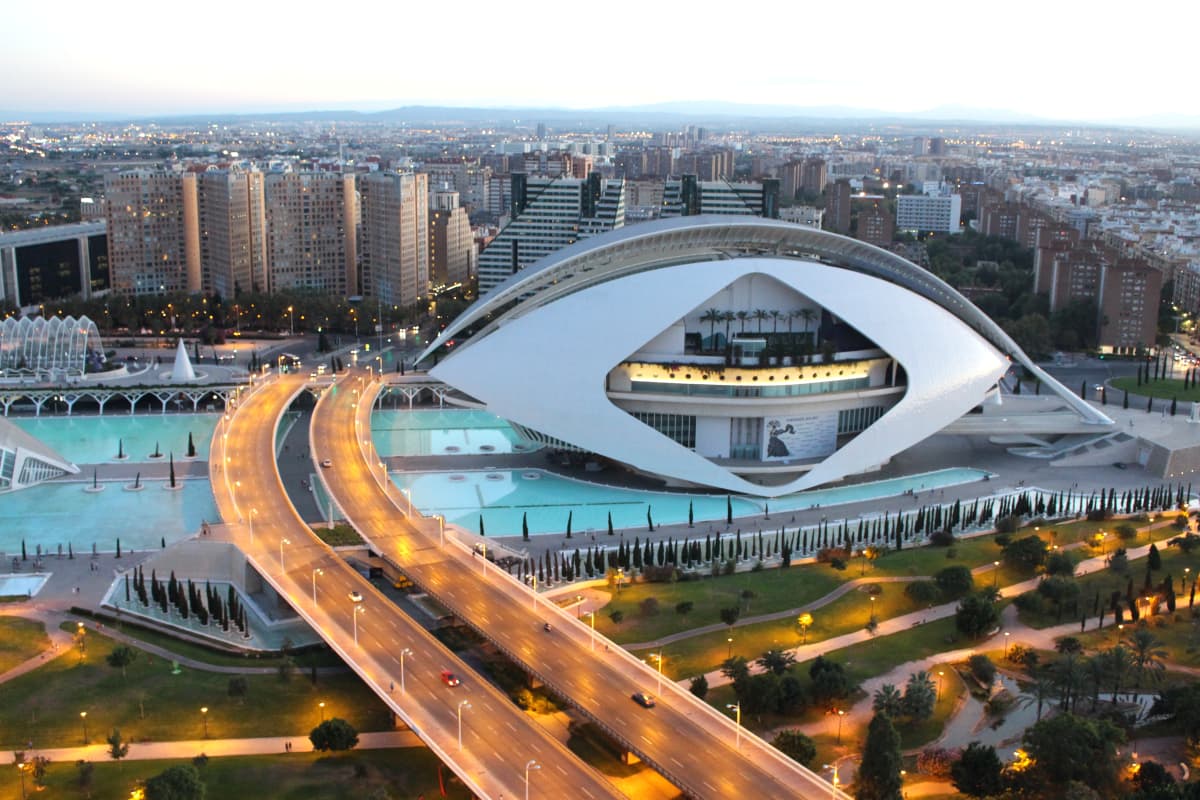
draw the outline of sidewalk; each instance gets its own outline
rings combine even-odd
[[[209,739],[129,744],[129,751],[124,760],[149,760],[191,758],[201,754],[213,757],[247,755],[284,754],[290,742],[292,752],[313,752],[312,744],[306,736],[237,739]],[[102,740],[98,743],[78,747],[25,750],[26,759],[35,755],[44,756],[57,763],[71,763],[79,760],[98,761],[111,761],[108,745]],[[388,731],[358,734],[359,742],[355,749],[380,749],[425,746],[412,731]],[[11,764],[14,751],[0,753],[0,760]]]

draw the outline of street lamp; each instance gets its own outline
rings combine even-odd
[[[290,540],[286,538],[281,538],[279,548],[279,558],[282,572],[286,573],[286,570],[284,566],[284,545],[290,545]]]
[[[325,721],[325,702],[321,700],[318,704],[320,711],[320,721],[323,722]]]
[[[401,488],[401,492],[404,496],[406,500],[408,512],[408,517],[412,518],[412,502],[409,488]]]
[[[353,618],[353,625],[354,643],[358,646],[358,626],[357,619],[359,614],[365,612],[365,607],[361,605],[357,605],[354,607]]]
[[[726,704],[726,708],[735,711],[735,749],[740,751],[741,710],[740,703],[735,703],[733,704]]]
[[[845,711],[842,709],[838,709],[837,712],[838,726],[836,742],[839,746],[841,744],[842,724],[845,715]]]
[[[595,652],[595,610],[591,610],[587,612],[590,618],[591,638],[591,650]]]
[[[733,638],[728,636],[727,641],[728,646],[727,653],[727,658],[732,658],[732,650]]]
[[[291,336],[294,336],[294,323],[293,306],[289,305],[287,310],[289,314],[289,332]]]
[[[940,695],[944,674],[944,670],[938,670],[938,682],[936,700],[940,701]]]
[[[413,654],[412,653],[411,649],[407,647],[400,649],[401,686],[402,694],[406,693],[405,676],[405,656]]]
[[[444,515],[436,515],[439,527],[439,546],[444,549]]]
[[[248,515],[249,521],[249,527],[250,541],[252,545],[254,540],[253,524],[254,516],[258,513],[256,508],[251,508]]]
[[[657,688],[657,692],[661,697],[662,691],[663,665],[664,659],[662,649],[654,656],[657,662],[658,681]]]
[[[208,730],[207,719],[208,707],[202,707],[200,710],[202,715],[203,725],[203,735],[206,740],[208,737]]]
[[[323,574],[323,570],[320,568],[315,568],[312,572],[312,595],[314,606],[317,603],[316,580],[317,575]]]
[[[537,763],[533,758],[525,764],[525,775],[524,779],[525,787],[525,800],[528,800],[529,796],[529,774],[530,770],[537,770],[541,768],[541,765]]]
[[[471,704],[466,700],[461,700],[457,708],[458,730],[458,748],[460,752],[463,748],[462,739],[462,712],[464,708],[471,708]]]
[[[998,584],[998,573],[1000,562],[997,560],[993,562],[994,569],[993,574],[993,585],[995,588]]]
[[[1006,631],[1004,633],[1005,638],[1004,641],[1005,642],[1004,655],[1005,660],[1007,660],[1008,654],[1009,642],[1010,632]]]
[[[832,778],[831,785],[832,789],[831,794],[831,798],[837,798],[838,787],[840,783],[838,771],[838,765],[835,763],[831,765],[827,764],[823,766],[826,769],[832,769]]]
[[[83,730],[83,742],[85,746],[89,744],[89,740],[87,728],[87,711],[81,711],[80,714]]]
[[[807,629],[813,624],[813,618],[811,614],[806,612],[801,614],[798,619],[798,623],[802,629],[802,644],[806,644]]]

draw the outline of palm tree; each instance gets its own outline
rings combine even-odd
[[[1102,652],[1094,655],[1084,663],[1084,678],[1091,694],[1091,712],[1095,712],[1098,703],[1100,691],[1107,677],[1107,660]]]
[[[798,308],[785,313],[788,320],[788,330],[789,336],[793,331],[793,321],[801,316],[802,312]]]
[[[885,714],[893,719],[897,719],[902,712],[903,706],[902,695],[894,685],[884,684],[874,693],[872,707],[874,712]]]
[[[1071,712],[1078,700],[1078,695],[1084,680],[1084,671],[1077,652],[1070,651],[1052,665],[1052,676],[1054,684],[1060,695],[1060,706],[1063,711]]]
[[[700,320],[702,322],[708,321],[710,324],[710,349],[715,349],[715,324],[723,319],[723,313],[719,310],[715,308],[709,308],[701,315]]]
[[[805,307],[798,312],[800,317],[804,322],[804,332],[806,335],[809,331],[809,326],[816,318],[816,313],[810,308]]]
[[[753,312],[753,316],[758,323],[758,333],[762,334],[762,328],[763,322],[771,315],[766,309],[757,309]]]
[[[1105,677],[1111,682],[1114,702],[1119,694],[1123,683],[1133,666],[1133,661],[1129,651],[1123,646],[1119,644],[1101,653],[1097,656],[1103,659]]]
[[[728,344],[730,333],[730,324],[737,316],[731,311],[725,311],[722,316],[722,318],[725,323],[725,340]]]
[[[745,328],[746,322],[750,316],[749,312],[743,310],[736,312],[736,316],[740,323],[740,333],[745,333]]]
[[[1162,643],[1147,628],[1139,627],[1130,636],[1126,637],[1125,642],[1129,649],[1132,664],[1137,673],[1139,686],[1144,687],[1144,679],[1147,672],[1151,673],[1151,677],[1154,683],[1158,683],[1165,668],[1165,659],[1169,653],[1161,647]]]

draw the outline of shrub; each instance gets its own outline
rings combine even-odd
[[[943,779],[949,777],[952,764],[959,760],[961,754],[959,750],[932,746],[924,749],[918,754],[916,764],[918,772],[927,776]]]
[[[830,564],[835,570],[843,571],[847,569],[847,562],[845,559],[836,557],[830,560]]]
[[[614,610],[608,614],[610,619],[614,624],[619,624],[623,621],[624,617],[624,613],[620,610]]]
[[[653,597],[648,597],[639,602],[639,611],[643,617],[649,617],[656,616],[659,612],[659,602],[657,598]]]
[[[948,547],[954,543],[955,539],[954,534],[950,531],[944,529],[940,529],[932,532],[929,536],[930,545]]]
[[[1012,533],[1016,531],[1020,525],[1020,517],[1015,515],[1009,515],[997,520],[996,525],[996,531],[1001,534]]]
[[[1124,541],[1132,540],[1136,537],[1138,533],[1136,528],[1132,525],[1127,523],[1123,523],[1115,526],[1114,530],[1118,537]]]
[[[934,580],[938,588],[944,597],[951,599],[961,597],[974,589],[974,581],[971,569],[965,566],[957,565],[944,568],[935,574]]]
[[[817,563],[832,563],[834,559],[839,559],[843,561],[848,561],[851,557],[851,553],[848,549],[839,547],[827,547],[819,550],[816,557]]]
[[[968,666],[973,676],[981,683],[988,686],[992,684],[995,678],[996,670],[995,666],[988,656],[981,654],[974,654],[968,660]]]
[[[909,583],[905,586],[904,593],[908,598],[916,604],[922,606],[938,602],[941,598],[941,593],[936,583],[931,580],[918,580]]]
[[[1088,510],[1086,517],[1088,521],[1103,521],[1111,518],[1111,514],[1107,508],[1095,508],[1089,511]]]
[[[1046,573],[1050,575],[1055,575],[1067,577],[1073,577],[1075,570],[1075,562],[1068,552],[1058,550],[1052,552],[1047,559],[1046,564]]]
[[[1002,548],[1007,547],[1012,539],[1012,534],[1007,532],[996,533],[994,540],[996,545]]]
[[[692,678],[689,685],[689,691],[698,698],[702,700],[706,697],[709,689],[708,683],[705,676],[702,674]]]
[[[1045,602],[1043,596],[1035,589],[1023,593],[1017,596],[1013,601],[1015,606],[1021,611],[1037,615],[1044,613],[1045,609]]]

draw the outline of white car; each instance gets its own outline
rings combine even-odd
[[[363,601],[363,596],[356,590],[349,592],[349,597],[353,603],[359,603]]]
[[[321,466],[324,468],[332,468],[332,459],[325,459],[321,461]]]

